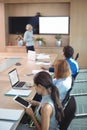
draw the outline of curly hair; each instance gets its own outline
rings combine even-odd
[[[64,56],[67,58],[73,57],[74,51],[74,50],[71,46],[67,45],[69,46],[66,46],[63,48]]]

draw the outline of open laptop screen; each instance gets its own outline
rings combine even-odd
[[[18,70],[14,69],[8,73],[9,75],[10,81],[12,85],[13,86],[19,82],[19,79],[17,73],[17,71]]]

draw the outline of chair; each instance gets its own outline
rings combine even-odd
[[[63,108],[68,101],[70,97],[70,93],[72,89],[72,86],[67,92],[65,97],[62,102]]]
[[[68,101],[70,97],[70,93],[73,87],[74,83],[74,78],[72,76],[72,82],[71,87],[67,92],[65,97],[62,102],[63,108],[65,105]]]
[[[71,122],[75,116],[76,108],[76,102],[74,96],[71,96],[67,104],[64,109],[64,115],[65,115],[61,122],[59,122],[59,123],[60,128],[59,126],[60,130],[67,130],[68,127]]]
[[[75,59],[76,61],[79,57],[79,53],[77,53]]]
[[[79,73],[80,72],[78,72],[71,77],[75,80],[77,76]]]
[[[76,62],[79,57],[79,53],[77,53],[75,57]],[[78,74],[78,72],[72,76],[74,79],[75,80]]]

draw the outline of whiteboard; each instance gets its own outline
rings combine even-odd
[[[69,34],[69,17],[67,16],[68,17],[63,16],[65,17],[39,17],[39,34]]]

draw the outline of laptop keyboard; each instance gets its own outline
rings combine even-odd
[[[26,83],[25,82],[21,82],[19,83],[18,83],[17,87],[24,87],[22,86]]]

